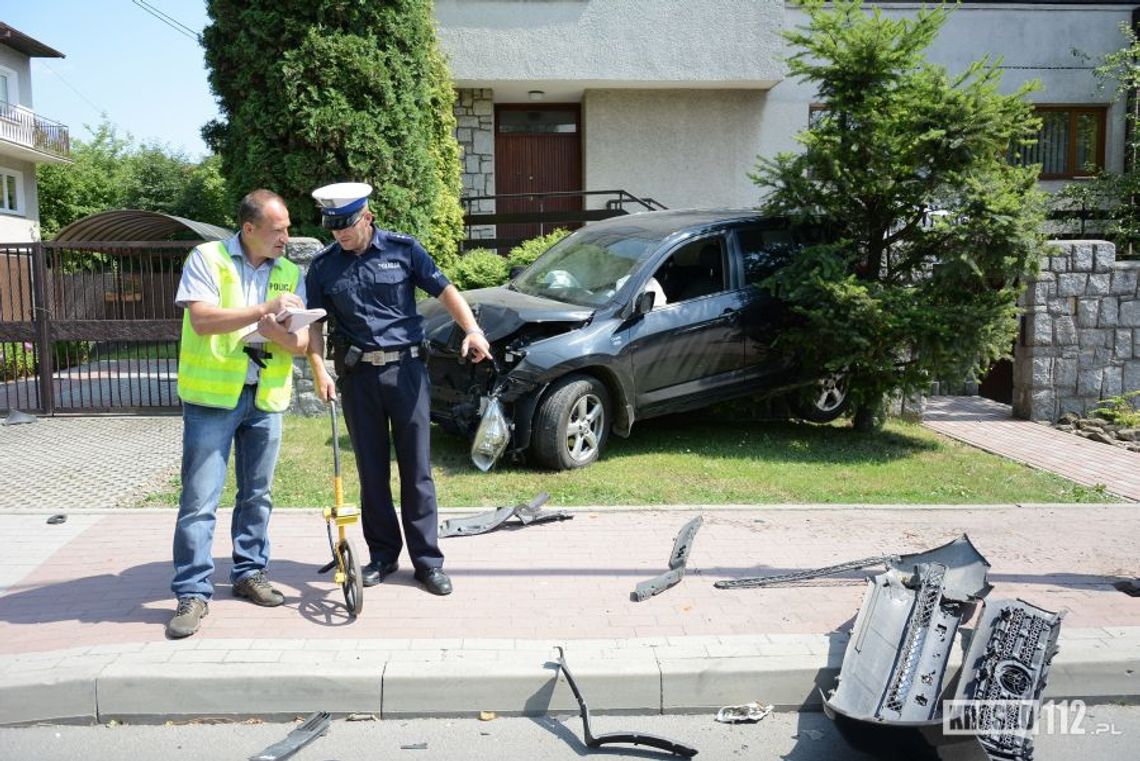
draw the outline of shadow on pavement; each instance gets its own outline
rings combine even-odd
[[[33,625],[54,622],[105,623],[144,623],[165,626],[174,607],[174,598],[169,588],[173,568],[169,562],[152,562],[127,568],[119,574],[103,574],[38,585],[24,583],[10,586],[7,594],[0,598],[0,621],[15,625]],[[319,565],[283,560],[272,562],[269,568],[273,582],[286,596],[285,608],[295,608],[307,621],[324,626],[342,626],[354,620],[348,616],[340,589],[332,581],[331,574],[318,575]],[[230,599],[232,587],[228,580],[231,562],[228,558],[216,558],[214,599]],[[150,607],[155,602],[168,602],[170,607]]]

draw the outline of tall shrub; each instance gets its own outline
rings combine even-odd
[[[255,187],[268,187],[282,194],[288,202],[295,229],[314,231],[318,218],[310,192],[322,184],[340,181],[364,181],[375,187],[370,203],[380,225],[415,235],[444,263],[454,255],[461,232],[458,148],[454,141],[453,90],[435,38],[431,0],[388,0],[384,2],[348,2],[336,0],[208,0],[209,23],[203,35],[210,80],[223,118],[203,128],[204,139],[222,156],[223,171],[235,198]]]

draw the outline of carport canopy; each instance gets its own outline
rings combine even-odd
[[[223,240],[232,237],[234,232],[225,228],[172,215],[149,211],[126,209],[100,212],[75,221],[61,229],[52,240],[56,242],[164,241],[188,231],[193,233],[201,240]]]

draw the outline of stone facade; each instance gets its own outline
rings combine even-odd
[[[1013,388],[1013,412],[1016,417],[1054,422],[1067,413],[1085,417],[1105,398],[1140,389],[1140,261],[1116,262],[1114,245],[1104,241],[1054,241],[1051,253],[1042,259],[1040,272],[1021,297],[1020,304],[1024,312],[1021,332],[1014,356]]]
[[[327,406],[317,398],[314,389],[313,373],[305,356],[294,357],[293,380],[293,398],[288,412],[313,417],[327,414]],[[324,244],[314,238],[294,237],[289,240],[286,249],[286,257],[300,267],[304,276],[312,259],[324,248]],[[309,330],[323,329],[323,323],[315,323]]]
[[[462,181],[462,193],[463,197],[490,195],[495,195],[494,148],[495,143],[493,89],[458,89],[454,109],[457,122],[456,137],[461,149]],[[495,237],[496,228],[492,225],[472,227],[469,237],[473,239],[487,239]],[[490,199],[472,201],[468,211],[478,213],[490,213],[495,211],[494,201]]]

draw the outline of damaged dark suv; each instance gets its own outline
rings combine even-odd
[[[595,223],[564,238],[504,286],[463,292],[492,346],[493,360],[475,364],[459,360],[462,333],[435,299],[422,302],[432,389],[432,419],[448,431],[473,439],[472,458],[485,471],[503,454],[522,455],[554,470],[584,467],[600,457],[610,432],[628,437],[636,420],[703,407],[729,399],[760,394],[787,394],[798,416],[821,423],[837,418],[847,406],[843,377],[807,378],[770,347],[784,317],[779,303],[756,285],[805,243],[810,231],[792,230],[784,220],[761,217],[753,211],[676,210],[635,214]]]

